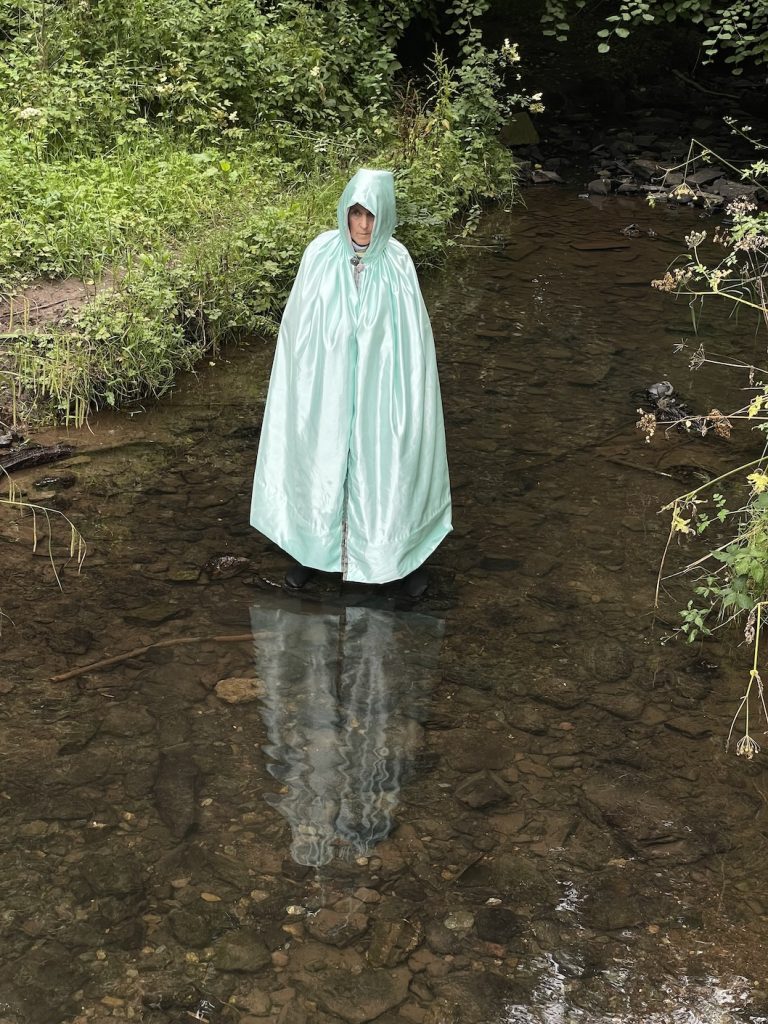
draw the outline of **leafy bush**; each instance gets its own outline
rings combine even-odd
[[[438,55],[422,83],[397,82],[394,47],[412,17],[435,6],[426,0],[391,0],[375,6],[355,0],[63,0],[55,4],[33,1],[0,8],[0,162],[0,291],[11,293],[30,277],[75,276],[104,289],[83,310],[54,326],[31,328],[17,318],[5,345],[15,395],[36,394],[41,410],[48,399],[59,415],[81,420],[91,408],[158,394],[172,384],[174,374],[225,340],[255,329],[273,330],[303,248],[314,234],[335,224],[335,205],[346,179],[361,165],[389,168],[396,175],[401,222],[399,233],[419,262],[437,262],[450,242],[451,224],[462,209],[475,209],[484,197],[509,196],[514,186],[513,161],[494,136],[508,109],[532,102],[520,90],[515,46],[491,54],[475,43],[457,68]],[[455,31],[466,41],[472,39],[472,14],[485,7],[485,0],[456,0],[452,7]]]
[[[768,6],[764,0],[675,0],[616,0],[603,20],[603,26],[597,32],[599,53],[608,53],[616,40],[625,39],[640,26],[661,25],[676,21],[689,22],[702,30],[704,64],[720,57],[739,75],[747,64],[762,65],[768,63]],[[571,30],[571,20],[587,7],[586,0],[544,0],[543,33],[565,42]]]

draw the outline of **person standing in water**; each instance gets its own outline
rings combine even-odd
[[[401,580],[410,597],[419,597],[429,582],[422,564],[452,529],[450,491],[442,408],[432,330],[411,257],[405,247],[392,237],[396,224],[394,180],[390,171],[362,169],[346,185],[337,208],[338,229],[321,233],[305,250],[282,320],[269,387],[255,472],[250,524],[292,556],[298,563],[286,573],[286,586],[301,589],[315,571],[341,572],[346,580],[375,584]]]

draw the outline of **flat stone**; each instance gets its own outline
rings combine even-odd
[[[216,684],[214,690],[217,697],[226,703],[235,704],[245,703],[257,700],[264,695],[264,686],[260,679],[244,677],[230,677],[221,680]]]
[[[341,1018],[349,1024],[366,1024],[398,1006],[407,998],[411,974],[405,965],[388,970],[366,969],[358,973],[340,969],[324,971],[316,978],[318,983],[312,994],[323,1009]]]
[[[431,950],[438,954],[446,955],[454,952],[459,944],[459,938],[456,933],[448,929],[441,922],[433,921],[427,925],[426,932],[427,941]]]
[[[201,903],[194,906],[178,908],[170,914],[169,921],[172,932],[182,946],[192,949],[201,949],[210,945],[214,938],[231,925],[231,920],[225,908],[220,906]]]
[[[470,807],[478,809],[494,805],[508,798],[511,794],[509,789],[498,776],[489,771],[483,771],[472,775],[457,786],[455,790],[456,797],[465,804]]]
[[[354,897],[362,902],[362,903],[369,904],[379,903],[381,900],[381,896],[379,892],[371,888],[361,887],[354,892]]]
[[[707,853],[712,852],[713,844],[685,816],[685,809],[677,804],[667,802],[643,786],[618,782],[608,779],[594,779],[583,785],[582,811],[596,824],[613,829],[627,848],[645,860],[682,864],[695,862]]]
[[[81,866],[82,875],[94,893],[100,896],[109,895],[123,896],[139,894],[143,891],[142,869],[139,860],[129,852],[117,851],[111,855],[97,854],[85,859]]]
[[[332,909],[338,913],[347,915],[353,913],[358,913],[362,911],[364,906],[363,902],[355,897],[345,896],[333,904]]]
[[[611,638],[607,638],[589,647],[584,660],[588,671],[595,677],[604,682],[612,682],[625,679],[629,676],[633,668],[634,660],[632,654],[625,644]]]
[[[391,921],[381,919],[374,922],[367,958],[371,966],[392,968],[406,960],[419,946],[423,938],[423,930],[417,921],[403,919]]]
[[[59,633],[51,633],[48,638],[48,645],[53,652],[65,654],[85,654],[90,650],[93,644],[93,635],[89,629],[77,626],[68,626],[66,630]]]
[[[534,735],[542,735],[546,733],[548,726],[548,721],[544,714],[539,708],[524,704],[520,704],[510,709],[510,721],[513,726],[524,732]]]
[[[85,967],[72,953],[56,943],[45,943],[38,948],[31,950],[19,959],[7,962],[0,970],[0,1011],[3,1019],[17,1024],[48,1024],[69,1018],[77,1012],[74,995],[88,977]]]
[[[218,970],[240,972],[256,972],[270,965],[271,961],[270,953],[256,929],[246,927],[226,934],[214,944],[214,963]]]
[[[534,696],[546,704],[565,710],[578,706],[584,700],[583,687],[570,676],[546,675],[533,675],[529,695]]]
[[[549,763],[552,768],[558,770],[569,770],[577,768],[582,765],[582,758],[576,755],[559,755],[550,759]]]
[[[702,738],[711,735],[713,731],[711,725],[699,718],[692,715],[687,716],[676,716],[665,720],[666,727],[674,731],[692,738]]]
[[[324,908],[310,918],[307,923],[307,929],[310,935],[319,941],[338,947],[344,946],[363,935],[368,927],[369,921],[368,917],[361,913],[343,914]]]
[[[179,840],[183,839],[195,825],[197,820],[197,792],[200,774],[198,766],[191,755],[180,750],[161,753],[154,788],[154,797],[159,816],[174,837]]]
[[[141,735],[151,732],[156,728],[156,721],[145,708],[133,706],[126,704],[121,704],[110,707],[102,723],[100,732],[108,735],[122,737],[129,737]]]
[[[524,854],[511,852],[487,856],[469,867],[460,877],[459,882],[462,886],[475,887],[490,891],[493,896],[504,892],[505,899],[512,903],[541,904],[549,902],[558,895],[558,887],[550,873],[538,860],[533,860]]]
[[[127,612],[124,617],[125,621],[129,623],[152,625],[158,625],[164,622],[187,616],[190,612],[187,608],[166,602],[156,602],[142,605]]]
[[[514,755],[514,742],[501,734],[489,734],[486,730],[466,729],[453,729],[435,735],[435,744],[443,751],[443,755],[453,769],[462,772],[470,772],[485,769],[498,770],[510,764]]]
[[[618,693],[594,692],[590,697],[590,703],[594,706],[602,709],[626,721],[638,720],[642,715],[645,708],[645,702],[639,697],[630,693]]]
[[[238,1007],[257,1017],[269,1015],[272,1003],[269,994],[258,988],[253,988],[242,994],[235,994],[235,1002]]]
[[[519,935],[522,929],[520,920],[512,911],[502,907],[481,907],[476,914],[476,930],[479,938],[493,943],[506,944],[515,936]]]
[[[530,985],[495,974],[492,970],[455,972],[445,979],[432,979],[430,986],[432,998],[424,1024],[465,1024],[472,1021],[494,1022],[501,1020],[500,1007],[507,1007],[504,1017],[513,1013],[515,1007],[525,1008],[524,1013],[532,1004]]]
[[[629,165],[632,173],[644,182],[649,182],[654,179],[662,179],[666,173],[666,168],[654,161],[642,159],[636,159]]]
[[[527,758],[522,758],[515,763],[520,772],[528,775],[532,775],[538,778],[549,778],[553,777],[552,771],[545,765]]]
[[[531,179],[534,184],[562,183],[563,181],[562,177],[554,171],[537,168],[531,172]]]
[[[453,932],[467,931],[473,927],[475,921],[475,917],[470,911],[459,910],[451,913],[444,919],[443,923],[444,927]]]

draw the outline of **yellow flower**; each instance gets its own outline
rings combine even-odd
[[[690,526],[690,520],[683,519],[677,506],[674,507],[672,515],[672,522],[671,524],[673,532],[680,532],[685,534],[689,534],[693,532]]]
[[[766,398],[765,393],[760,395],[756,395],[751,402],[748,408],[748,417],[751,418],[758,414],[764,406]]]
[[[765,491],[768,487],[768,474],[762,471],[755,471],[747,476],[747,480],[752,484],[753,491],[755,494],[759,494]]]

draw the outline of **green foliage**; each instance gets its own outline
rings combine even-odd
[[[608,54],[615,41],[626,38],[641,25],[662,25],[676,21],[689,22],[700,27],[703,34],[704,64],[721,57],[735,74],[740,74],[746,64],[765,65],[768,61],[768,6],[764,0],[613,0],[610,13],[604,17],[604,26],[597,31],[599,53]],[[565,41],[570,33],[572,19],[587,6],[584,0],[546,0],[542,19],[544,34],[554,36],[560,41]]]
[[[498,127],[509,109],[532,104],[519,87],[516,48],[508,44],[496,55],[478,48],[456,68],[437,55],[428,81],[394,91],[394,56],[381,41],[395,37],[416,5],[397,0],[355,18],[353,0],[338,0],[317,10],[309,3],[242,4],[239,0],[185,0],[189,34],[181,33],[178,7],[161,0],[134,0],[127,8],[107,0],[79,34],[61,35],[60,46],[78,45],[87,73],[42,64],[41,77],[50,89],[46,105],[28,118],[10,117],[0,148],[0,291],[16,292],[29,277],[74,276],[92,283],[101,292],[78,313],[53,326],[31,327],[17,314],[5,342],[14,364],[6,372],[17,397],[35,395],[41,416],[51,408],[62,418],[82,421],[90,408],[126,403],[170,388],[175,375],[224,341],[247,332],[273,330],[304,246],[318,231],[334,225],[337,198],[350,173],[364,164],[392,169],[396,176],[401,222],[398,233],[420,263],[436,263],[452,240],[452,224],[463,209],[475,210],[482,197],[512,195],[515,171],[510,154],[495,141]],[[238,95],[243,46],[210,46],[193,15],[213,6],[242,24],[261,17],[266,41],[285,30],[275,16],[291,11],[315,32],[320,17],[329,19],[321,51],[343,50],[296,82],[298,64],[310,58],[300,35],[284,48],[285,67],[274,75],[269,96]],[[198,85],[150,97],[159,73],[147,76],[147,64],[194,52],[193,38],[207,60],[195,65]],[[107,37],[133,56],[132,92],[120,88],[97,108],[98,83],[108,52]],[[76,90],[75,109],[88,111],[63,122],[56,115],[64,88]],[[43,38],[40,20],[24,22],[15,42]],[[346,36],[336,38],[330,25],[341,16]],[[64,3],[55,9],[60,18],[81,8]],[[345,85],[342,70],[364,67]],[[29,97],[41,84],[28,82]],[[220,126],[222,109],[230,128]],[[85,95],[93,85],[93,105]]]
[[[768,431],[768,384],[759,378],[768,372],[729,358],[708,358],[701,346],[691,358],[691,370],[708,363],[742,369],[748,373],[747,389],[753,393],[749,403],[725,417],[714,409],[715,424],[728,423],[721,436],[729,436],[732,424],[743,418],[760,433],[764,455],[743,466],[739,466],[676,499],[664,509],[671,512],[670,536],[701,537],[709,549],[680,572],[695,579],[693,598],[682,611],[681,631],[690,642],[746,614],[749,624],[768,599],[768,458],[765,454],[765,435]],[[690,250],[678,259],[676,267],[653,285],[664,291],[675,291],[698,305],[698,318],[703,314],[703,303],[716,299],[757,316],[757,331],[768,329],[768,217],[745,195],[730,202],[726,210],[730,219],[730,226],[717,228],[714,238],[724,255],[712,263],[700,252],[707,232],[692,232],[686,239]],[[746,190],[756,187],[768,169],[760,157],[740,173]],[[709,160],[713,155],[707,148],[693,145],[682,170],[685,176],[697,160]],[[730,489],[728,495],[714,488],[721,485]],[[759,152],[765,147],[756,142]]]

